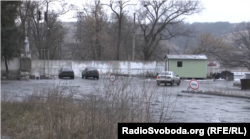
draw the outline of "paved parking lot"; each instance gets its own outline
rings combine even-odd
[[[12,80],[1,80],[1,99],[16,100],[14,101],[22,100],[30,95],[35,91],[44,90],[44,88],[55,87],[57,86],[66,90],[75,90],[78,92],[75,95],[76,98],[97,90],[93,89],[100,87],[104,85],[115,85],[119,82],[124,81],[134,86],[135,90],[140,92],[143,88],[143,82],[145,86],[152,86],[153,90],[156,95],[163,96],[169,94],[168,103],[173,102],[174,106],[171,106],[171,110],[169,110],[168,119],[166,119],[170,122],[250,122],[250,99],[235,98],[231,98],[218,96],[211,96],[199,94],[190,94],[182,93],[182,90],[187,90],[189,81],[182,81],[180,86],[174,85],[175,86],[166,85],[157,86],[155,79],[145,79],[133,77],[132,78],[124,77],[120,77],[112,84],[107,77],[102,77],[98,80],[94,79],[84,79],[80,78],[70,79],[58,79],[58,78],[46,80],[45,79],[37,80],[32,79],[28,80]],[[237,87],[234,87],[232,81],[223,81],[204,80],[199,82],[200,86],[199,90],[219,91],[230,94],[239,94],[250,95],[250,90],[241,90]]]
[[[75,79],[71,79],[67,78],[61,79],[57,78],[53,79],[46,79],[36,80],[32,79],[28,80],[2,80],[1,83],[2,87],[1,89],[2,93],[7,92],[9,93],[7,94],[21,94],[19,93],[31,94],[32,92],[35,88],[39,88],[57,86],[61,86],[61,87],[65,86],[69,87],[74,88],[74,87],[79,89],[82,90],[81,93],[87,93],[95,86],[99,86],[105,83],[111,83],[108,77],[102,77],[98,80],[90,78],[88,80],[77,77]],[[211,91],[229,93],[233,93],[245,95],[249,95],[250,90],[242,90],[238,87],[233,86],[234,81],[215,80],[217,81],[209,80],[198,80],[198,81],[200,85],[199,90],[202,91]],[[158,90],[164,89],[168,89],[174,92],[179,92],[183,90],[187,90],[189,83],[190,80],[182,80],[181,85],[179,86],[175,85],[171,87],[168,83],[166,87],[163,83],[158,88]],[[151,84],[156,86],[156,80],[154,79],[145,79],[134,77],[128,78],[130,77],[118,77],[114,83],[127,79],[130,82],[134,83],[134,85],[138,85],[141,82],[147,82]]]

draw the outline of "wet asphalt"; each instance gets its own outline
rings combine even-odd
[[[183,93],[182,90],[187,90],[189,82],[188,80],[182,81],[180,86],[175,85],[171,86],[170,85],[164,86],[166,85],[157,86],[155,79],[150,79],[119,77],[113,83],[109,81],[108,77],[100,77],[99,80],[89,78],[89,79],[76,78],[74,79],[58,79],[58,78],[46,80],[47,79],[36,80],[32,79],[28,80],[12,80],[14,81],[6,80],[1,80],[1,100],[6,100],[21,101],[29,96],[34,92],[44,90],[44,88],[54,87],[58,86],[67,90],[77,90],[76,98],[94,92],[99,88],[103,86],[104,84],[114,86],[121,82],[126,83],[133,87],[134,91],[141,92],[145,91],[145,88],[149,87],[152,90],[146,90],[152,92],[158,97],[160,102],[163,102],[168,107],[163,110],[168,114],[165,117],[164,122],[250,122],[250,99],[244,98],[237,98],[221,96],[211,95],[197,94]],[[210,80],[203,80],[198,82],[201,84],[199,90],[213,91],[222,92],[225,94],[242,94],[250,96],[250,90],[240,90],[240,88],[233,86],[233,81],[228,81],[220,80],[216,81]],[[161,111],[163,109],[158,101],[153,106],[156,111]],[[160,114],[156,112],[155,114],[156,120],[159,115]]]

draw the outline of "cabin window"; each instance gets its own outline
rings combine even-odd
[[[182,61],[177,61],[177,67],[182,67]]]

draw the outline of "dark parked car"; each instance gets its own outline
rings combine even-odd
[[[99,79],[99,72],[96,68],[92,67],[89,67],[85,68],[82,72],[82,80],[83,78],[87,79],[88,77],[92,77],[98,79]]]
[[[61,68],[59,71],[59,77],[60,79],[64,77],[71,77],[69,78],[74,79],[74,71],[70,68]]]

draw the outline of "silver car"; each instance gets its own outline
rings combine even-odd
[[[172,87],[173,84],[177,84],[179,86],[181,82],[181,80],[179,76],[177,75],[172,71],[163,71],[161,72],[157,75],[157,80],[156,78],[157,84],[157,85],[161,85],[159,84],[164,83],[166,86],[168,82]]]

